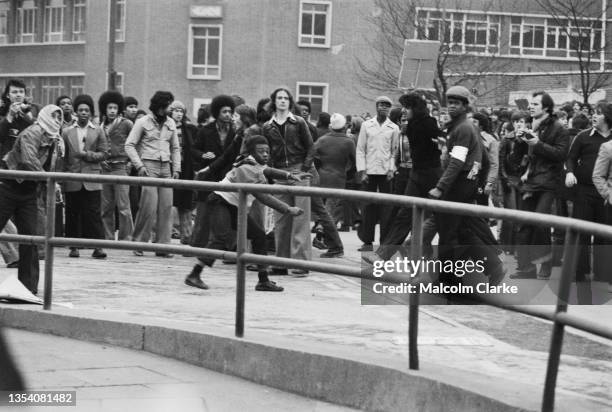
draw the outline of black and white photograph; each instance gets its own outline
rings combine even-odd
[[[612,412],[612,0],[0,0],[0,411],[157,412],[277,411],[334,412],[354,411],[443,412]]]

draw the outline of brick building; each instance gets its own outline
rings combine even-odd
[[[218,93],[240,94],[251,106],[281,84],[293,91],[296,97],[312,100],[315,112],[374,113],[371,100],[379,91],[366,89],[361,83],[356,59],[377,61],[377,47],[371,48],[367,40],[376,38],[376,28],[370,21],[380,13],[375,0],[118,0],[115,64],[119,91],[138,98],[145,109],[152,92],[159,89],[170,90],[189,107],[191,113]],[[473,83],[481,105],[507,105],[534,88],[555,89],[560,98],[570,99],[580,87],[576,61],[562,28],[555,26],[547,13],[531,1],[440,0],[436,2],[423,0],[407,20],[418,22],[410,36],[419,39],[439,39],[447,36],[453,39],[451,58],[493,61],[484,75],[480,69]],[[0,0],[0,84],[12,76],[24,77],[35,101],[44,104],[52,102],[61,94],[89,93],[96,97],[106,88],[109,29],[110,0]],[[600,10],[594,10],[593,15],[600,21],[591,41],[609,40],[610,35]],[[470,75],[471,65],[449,65],[450,83]],[[593,63],[594,70],[608,69],[609,50],[606,46],[601,54],[604,64],[597,58]],[[385,92],[396,98],[400,93],[393,85]],[[447,12],[441,13],[434,5],[443,5]],[[608,89],[604,89],[597,96],[605,95]]]
[[[365,26],[364,15],[371,11],[372,0],[232,0],[222,1],[188,0],[155,1],[149,0],[118,0],[115,69],[118,73],[118,90],[137,97],[145,109],[149,98],[158,89],[171,90],[177,99],[186,103],[191,113],[218,93],[239,94],[252,106],[278,86],[287,86],[296,97],[310,99],[316,111],[339,111],[347,113],[360,113],[366,110],[373,111],[372,104],[361,96],[374,97],[358,89],[354,72],[354,54],[362,52],[364,30],[355,30]],[[10,76],[25,77],[36,102],[47,104],[62,94],[88,93],[96,97],[105,89],[108,51],[110,0],[0,0],[0,83]]]

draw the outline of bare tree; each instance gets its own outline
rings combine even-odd
[[[383,92],[398,90],[398,78],[402,61],[405,39],[437,40],[441,42],[435,66],[435,78],[432,86],[439,101],[444,103],[446,91],[450,85],[459,84],[475,90],[486,73],[502,69],[503,63],[497,59],[499,47],[491,47],[486,44],[478,50],[466,50],[466,45],[457,37],[457,33],[463,34],[463,27],[460,31],[452,28],[451,22],[453,13],[446,11],[452,9],[464,9],[469,5],[469,1],[451,0],[375,0],[375,12],[366,18],[376,31],[368,41],[369,48],[378,55],[357,59],[357,64],[360,70],[359,79],[366,88]],[[418,14],[421,8],[436,9],[436,18],[427,22]],[[495,92],[495,89],[480,90],[480,96]],[[496,3],[496,8],[501,9],[501,2],[492,2],[490,4]]]
[[[599,60],[606,45],[606,40],[602,33],[602,22],[606,17],[609,8],[607,0],[534,0],[549,16],[553,23],[563,31],[570,53],[570,57],[576,58],[579,71],[582,98],[584,103],[588,103],[589,96],[594,92],[610,84],[612,74],[604,69]]]

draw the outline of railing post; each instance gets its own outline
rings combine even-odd
[[[242,254],[246,252],[247,238],[247,197],[248,193],[243,190],[239,190],[239,200],[237,222],[237,256],[236,269],[237,273],[236,304],[235,337],[243,337],[244,333],[245,291],[245,264],[241,259]]]
[[[564,324],[558,321],[555,316],[552,330],[548,362],[543,397],[542,412],[552,412],[554,408],[556,383],[562,348],[564,333]],[[565,239],[563,263],[561,277],[559,285],[556,313],[567,311],[570,290],[572,281],[575,274],[579,236],[577,232],[567,228]]]
[[[415,370],[419,370],[418,347],[418,338],[419,294],[418,290],[414,293],[410,293],[409,298],[409,314],[408,337],[409,363],[409,368]],[[422,258],[423,250],[423,235],[424,209],[420,207],[413,207],[412,226],[411,259],[418,260]],[[411,279],[417,279],[416,275]],[[413,284],[412,280],[410,283]]]
[[[55,190],[55,180],[51,178],[47,178],[46,203],[46,217],[45,240],[44,292],[43,310],[50,310],[52,303],[53,261],[54,263],[54,249],[50,241],[55,236],[55,207],[56,203]]]

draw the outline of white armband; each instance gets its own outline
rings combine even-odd
[[[454,146],[450,154],[450,157],[454,158],[463,162],[465,162],[467,157],[468,152],[468,148],[463,146]]]

